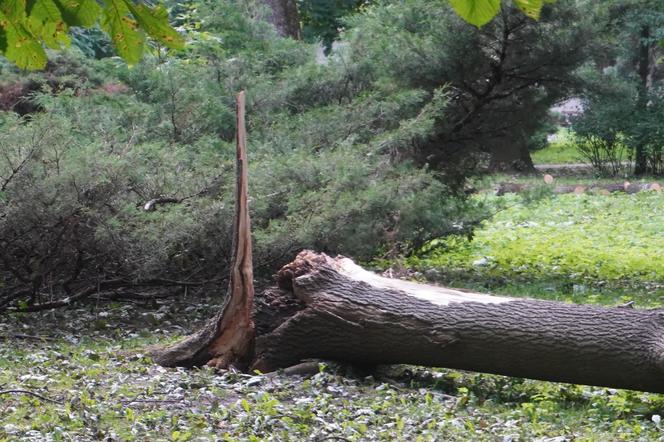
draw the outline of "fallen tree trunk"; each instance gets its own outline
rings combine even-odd
[[[334,359],[364,365],[400,363],[462,369],[545,380],[632,389],[664,393],[664,310],[642,310],[581,305],[494,296],[385,278],[364,270],[346,258],[331,259],[325,255],[305,251],[277,273],[277,286],[268,288],[254,299],[252,276],[244,123],[244,96],[238,95],[237,192],[233,262],[227,298],[219,314],[195,334],[168,348],[153,350],[155,361],[166,366],[192,366],[206,364],[217,367],[238,366],[268,372],[312,358]]]
[[[577,194],[590,193],[602,194],[607,195],[613,193],[623,193],[632,194],[647,191],[661,192],[662,186],[658,183],[638,183],[623,182],[619,183],[597,184],[586,184],[566,185],[550,186],[554,194],[564,194],[575,193]],[[501,196],[510,193],[520,193],[540,187],[542,185],[533,185],[517,183],[502,182],[496,185],[494,189],[497,196]]]
[[[258,296],[254,316],[257,336],[250,367],[266,372],[296,364],[307,358],[335,359],[364,365],[401,363],[462,369],[536,379],[658,392],[664,392],[664,310],[644,310],[568,304],[557,302],[500,297],[384,278],[362,269],[346,258],[333,258],[303,251],[294,261],[278,273],[278,287],[269,288]],[[192,361],[162,359],[157,360],[167,365],[191,365]],[[219,357],[212,347],[205,351],[213,362]]]
[[[325,256],[305,252],[279,272],[279,284],[304,304],[303,308],[269,333],[257,338],[254,366],[265,370],[290,365],[306,357],[338,359],[367,364],[403,363],[463,369],[545,380],[664,392],[664,312],[568,304],[555,302],[498,297],[388,279],[363,270],[348,259],[331,260]]]

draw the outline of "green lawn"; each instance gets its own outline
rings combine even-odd
[[[560,129],[556,134],[558,138],[556,141],[552,142],[545,148],[531,152],[531,156],[535,164],[558,164],[579,163],[583,161],[578,152],[574,143],[573,137],[567,129]]]
[[[529,281],[547,279],[590,284],[609,284],[615,286],[664,284],[664,236],[664,193],[642,192],[634,195],[616,194],[607,196],[566,194],[548,197],[525,205],[517,195],[507,195],[500,201],[506,208],[500,211],[477,231],[472,241],[461,237],[451,237],[434,243],[432,250],[411,259],[409,264],[423,271],[432,267],[446,273],[463,273],[478,278],[505,278],[515,281]]]
[[[391,376],[329,365],[312,377],[262,376],[209,369],[166,369],[155,365],[146,355],[145,346],[172,341],[192,330],[218,309],[218,300],[190,299],[162,301],[156,310],[131,304],[101,303],[40,314],[6,314],[0,322],[0,390],[21,390],[39,394],[9,393],[0,395],[0,441],[211,441],[321,441],[325,440],[362,441],[647,441],[662,440],[660,417],[664,412],[664,395],[518,379],[452,370],[409,367],[392,370]],[[449,284],[502,294],[552,299],[568,302],[614,304],[635,300],[637,308],[663,305],[661,284],[664,279],[664,194],[644,193],[633,195],[560,195],[524,205],[520,196],[485,197],[490,204],[503,208],[476,233],[475,239],[449,238],[438,242],[407,263],[424,273],[434,268]]]

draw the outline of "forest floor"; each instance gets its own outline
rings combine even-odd
[[[91,303],[86,306],[34,314],[12,314],[0,320],[0,441],[162,441],[254,440],[295,441],[537,441],[546,442],[583,441],[664,440],[664,395],[529,380],[451,370],[401,366],[388,373],[363,373],[348,367],[321,364],[319,373],[310,377],[246,374],[209,369],[166,369],[155,365],[144,352],[147,345],[168,343],[193,330],[217,310],[220,299],[189,298],[159,301],[158,307],[124,303]],[[553,299],[568,302],[615,305],[634,300],[637,308],[660,306],[664,303],[664,193],[646,192],[632,195],[542,195],[533,200],[513,194],[498,198],[485,193],[477,197],[495,209],[495,215],[478,229],[473,239],[453,237],[437,241],[401,264],[413,269],[415,278],[495,293]]]

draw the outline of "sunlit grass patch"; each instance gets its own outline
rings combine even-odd
[[[652,192],[642,192],[637,194],[591,195],[568,194],[553,196],[528,204],[521,203],[517,195],[505,195],[506,209],[499,212],[476,231],[472,240],[462,237],[452,237],[439,240],[433,249],[409,260],[409,264],[420,269],[435,268],[445,272],[462,272],[479,277],[521,280],[561,279],[581,282],[622,284],[643,283],[664,283],[664,228],[664,194]]]
[[[574,139],[573,134],[566,129],[560,129],[555,135],[556,139],[552,141],[544,148],[531,152],[531,157],[535,164],[559,164],[578,163],[583,162],[582,158],[577,149]]]

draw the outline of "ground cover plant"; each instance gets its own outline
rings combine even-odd
[[[643,285],[663,281],[661,249],[664,239],[660,226],[664,216],[662,209],[663,195],[657,192],[643,192],[638,194],[584,195],[571,194],[547,196],[525,205],[521,196],[510,194],[499,200],[502,208],[480,229],[476,230],[472,238],[456,236],[431,243],[431,249],[408,262],[421,269],[432,268],[445,272],[461,271],[489,278],[502,278],[508,280],[527,280],[558,279],[581,284],[587,281],[593,284]]]
[[[530,441],[656,440],[661,437],[660,418],[664,406],[661,395],[543,382],[455,371],[397,367],[371,372],[330,364],[320,366],[320,373],[305,378],[278,373],[267,376],[209,369],[166,369],[153,364],[144,352],[147,345],[176,338],[218,307],[217,300],[183,299],[148,308],[125,303],[99,304],[79,309],[62,310],[30,316],[16,314],[4,319],[0,331],[3,341],[0,351],[0,388],[3,392],[0,407],[0,441],[89,440],[124,441],[139,440],[238,441],[332,440],[373,441],[497,440]]]

